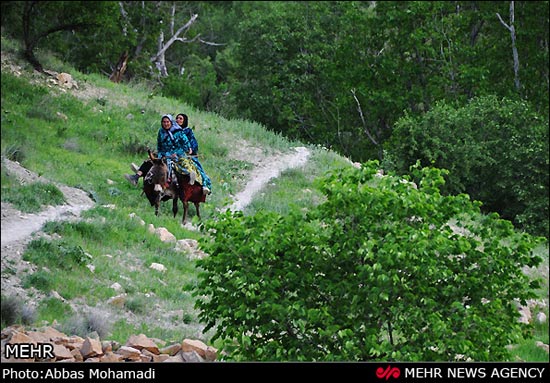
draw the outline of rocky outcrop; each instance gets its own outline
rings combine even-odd
[[[1,362],[135,362],[209,362],[217,360],[218,350],[205,344],[201,340],[184,339],[179,343],[158,346],[164,341],[150,339],[143,334],[130,336],[124,346],[115,341],[101,340],[97,337],[91,336],[84,338],[75,335],[69,336],[49,326],[39,330],[27,330],[22,326],[15,325],[5,328],[1,333],[1,347],[2,351]],[[6,358],[6,346],[16,344],[28,347],[41,347],[38,345],[52,345],[45,348],[50,350],[48,358],[38,357],[21,359],[10,355]]]

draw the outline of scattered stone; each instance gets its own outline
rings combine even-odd
[[[183,353],[193,351],[197,352],[200,357],[205,358],[206,355],[207,345],[202,342],[198,340],[184,339],[181,345],[181,349]]]
[[[536,341],[536,346],[543,349],[544,350],[548,353],[550,352],[550,348],[549,345],[545,344],[544,343],[540,341]]]
[[[98,357],[103,355],[103,352],[101,344],[98,340],[87,337],[84,342],[82,347],[80,351],[85,359],[98,356]]]
[[[145,349],[154,354],[157,355],[159,354],[159,350],[157,345],[153,341],[143,334],[136,335],[131,335],[127,342],[126,346],[132,347],[136,349],[141,350]]]
[[[150,266],[150,268],[158,271],[165,272],[167,270],[165,266],[161,264],[157,263],[152,263]]]
[[[160,353],[163,354],[168,354],[169,356],[173,356],[177,354],[181,349],[181,344],[173,344],[159,350]]]
[[[51,327],[38,330],[25,330],[24,326],[18,325],[13,325],[2,330],[1,334],[2,340],[2,353],[1,362],[92,362],[112,363],[119,362],[151,362],[155,363],[164,362],[172,363],[216,361],[217,349],[203,343],[202,341],[190,339],[184,339],[181,344],[172,344],[159,350],[157,344],[166,342],[159,340],[154,340],[143,334],[131,335],[125,345],[121,347],[116,341],[102,340],[95,337],[88,337],[84,339],[76,335],[68,336]],[[17,343],[38,344],[52,344],[54,358],[46,359],[31,358],[25,359],[5,358],[5,345]]]
[[[204,359],[195,351],[191,351],[187,352],[182,352],[181,354],[183,361],[188,362],[196,363],[197,362],[204,362]]]
[[[107,303],[120,308],[124,307],[126,300],[127,294],[121,294],[111,298],[107,301]]]
[[[154,230],[155,234],[159,237],[162,242],[175,242],[177,241],[176,237],[165,228],[161,227]]]

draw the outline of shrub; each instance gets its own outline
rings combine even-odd
[[[350,167],[332,173],[318,183],[328,201],[305,213],[292,209],[285,217],[268,211],[245,217],[241,212],[225,212],[218,220],[205,222],[201,246],[210,256],[196,262],[201,269],[196,290],[199,319],[207,324],[205,331],[215,326],[216,332],[212,340],[221,339],[231,359],[242,360],[375,361],[450,361],[468,358],[477,361],[507,360],[509,356],[506,346],[518,338],[524,325],[518,322],[519,314],[514,302],[536,296],[529,278],[521,271],[524,265],[535,266],[542,260],[530,253],[539,240],[529,235],[515,233],[510,222],[498,218],[496,214],[481,215],[478,203],[472,202],[467,195],[444,196],[440,193],[444,171],[433,168],[415,168],[418,185],[395,176],[376,177],[378,162],[369,162],[360,169]]]
[[[396,122],[391,139],[385,143],[385,166],[402,174],[408,174],[409,168],[419,160],[422,166],[433,166],[450,170],[446,186],[442,189],[445,194],[467,193],[474,199],[483,202],[483,212],[498,212],[501,217],[512,221],[517,227],[538,235],[549,235],[549,167],[548,120],[533,113],[525,102],[488,96],[473,99],[465,107],[455,108],[441,101],[433,110],[418,118],[406,116]]]
[[[89,312],[82,315],[74,315],[69,318],[62,324],[61,329],[64,333],[86,337],[91,333],[95,332],[102,338],[108,335],[110,330],[110,325],[106,317],[99,313],[93,312]]]
[[[18,297],[14,296],[6,296],[2,295],[1,300],[0,310],[1,314],[1,324],[2,328],[15,324],[29,324],[33,323],[35,316],[34,310],[24,304],[22,300]]]

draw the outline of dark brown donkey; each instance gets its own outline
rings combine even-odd
[[[184,210],[181,224],[185,224],[189,206],[189,201],[193,202],[196,209],[197,216],[200,220],[200,213],[199,202],[205,202],[206,197],[203,193],[201,185],[197,184],[191,185],[189,183],[190,177],[176,172],[177,182],[177,186],[175,182],[168,183],[168,168],[164,159],[156,158],[149,149],[149,156],[152,162],[152,166],[144,178],[143,191],[151,204],[151,206],[155,206],[155,214],[158,215],[159,206],[161,201],[166,201],[173,198],[173,204],[172,211],[175,217],[178,211],[178,197],[183,202]]]
[[[190,179],[189,175],[180,174],[176,171],[176,175],[178,182],[179,186],[177,190],[179,199],[183,202],[184,210],[182,220],[182,224],[185,224],[186,219],[189,207],[189,201],[194,203],[195,207],[197,216],[200,220],[200,203],[205,202],[206,198],[206,194],[203,194],[203,189],[201,185],[195,182],[193,185],[190,185]],[[177,211],[177,201],[175,204],[175,209],[174,217]]]
[[[150,150],[148,150],[149,157],[152,163],[151,167],[144,177],[143,188],[143,193],[145,194],[151,205],[155,207],[155,215],[159,215],[159,210],[160,202],[174,198],[173,207],[174,217],[177,211],[177,193],[174,186],[168,185],[168,168],[164,159],[156,158]]]

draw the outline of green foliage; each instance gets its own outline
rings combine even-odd
[[[183,63],[184,69],[180,75],[171,75],[163,80],[164,85],[161,92],[164,96],[169,97],[183,101],[188,104],[204,110],[208,110],[211,96],[216,92],[216,75],[212,64],[208,58],[202,59],[195,55],[190,55],[185,58],[185,62]]]
[[[50,47],[66,55],[71,53],[71,45],[63,42],[63,38],[73,42],[76,35],[80,38],[77,46],[84,47],[85,57],[75,55],[77,63],[78,58],[91,61],[93,67],[105,52],[103,48],[107,46],[111,49],[111,54],[117,54],[113,47],[107,43],[116,40],[108,37],[114,33],[118,33],[120,29],[116,23],[119,15],[116,2],[94,1],[74,1],[40,2],[18,1],[5,8],[10,17],[3,19],[2,25],[7,27],[9,33],[24,41],[23,55],[37,69],[43,69],[34,52],[37,48]]]
[[[43,270],[38,271],[33,273],[27,276],[23,282],[23,287],[28,289],[32,287],[45,293],[49,293],[54,285],[53,281],[53,277],[50,273]]]
[[[57,269],[70,270],[76,266],[84,266],[91,258],[90,254],[85,253],[82,247],[68,244],[63,241],[51,242],[41,238],[34,240],[29,244],[24,256],[24,260],[32,262],[36,264]]]
[[[339,124],[334,124],[334,116],[322,108],[332,103],[334,95],[331,88],[332,83],[325,81],[327,67],[333,58],[335,40],[343,21],[341,17],[342,12],[353,5],[343,2],[336,5],[330,2],[310,2],[302,4],[295,2],[253,2],[243,6],[247,15],[239,24],[240,34],[233,52],[235,65],[235,82],[231,85],[238,111],[246,118],[258,121],[276,131],[282,132],[285,136],[306,141],[320,143],[327,146],[335,144],[334,135]]]
[[[507,2],[392,1],[374,2],[161,2],[11,2],[2,2],[2,26],[5,33],[38,43],[85,73],[110,74],[124,51],[130,55],[125,79],[151,82],[161,94],[172,96],[205,110],[217,111],[227,117],[253,119],[286,136],[330,147],[357,161],[381,157],[382,143],[391,136],[392,126],[405,110],[416,116],[429,110],[438,99],[463,104],[472,97],[493,94],[503,97],[520,97],[529,102],[540,115],[548,115],[548,45],[543,43],[549,39],[548,1],[516,1],[514,22],[519,60],[520,90],[514,86],[512,42],[507,30],[498,20],[496,13],[508,20],[509,6]],[[194,14],[199,15],[189,30],[185,30],[165,52],[165,61],[169,76],[161,79],[151,64],[151,58],[157,54],[160,35],[166,44],[174,32]],[[352,94],[352,89],[360,103],[362,115]],[[94,26],[81,33],[79,26]],[[49,65],[60,72],[62,64]],[[55,29],[64,25],[72,25],[71,29]],[[30,22],[25,35],[25,18]]]
[[[443,2],[385,1],[374,4],[365,2],[311,2],[297,3],[253,2],[245,4],[238,27],[241,31],[236,40],[232,53],[236,82],[230,84],[238,111],[244,116],[261,122],[272,129],[308,142],[323,144],[359,161],[381,157],[380,148],[391,135],[393,124],[407,111],[415,116],[429,110],[438,99],[463,104],[474,96],[496,94],[500,97],[523,97],[542,115],[548,114],[548,48],[536,48],[540,41],[548,40],[548,17],[548,2],[516,2],[516,20],[522,88],[518,93],[513,84],[511,39],[496,17],[495,12],[508,15],[507,3],[486,2],[481,4]],[[352,93],[353,89],[361,106],[362,116]]]
[[[211,256],[197,262],[201,270],[196,292],[200,319],[217,330],[213,339],[222,338],[230,358],[238,360],[304,360],[317,361],[344,360],[455,361],[464,357],[479,361],[507,360],[509,356],[506,346],[521,336],[522,327],[514,300],[524,301],[535,295],[522,266],[536,266],[541,259],[531,254],[538,239],[525,234],[516,234],[511,224],[493,215],[481,216],[478,203],[470,201],[468,195],[442,196],[439,190],[444,183],[443,172],[435,168],[414,168],[418,184],[392,176],[377,177],[377,162],[369,162],[360,169],[350,167],[333,172],[318,183],[328,200],[307,213],[291,211],[285,216],[263,211],[251,216],[228,212],[204,224],[204,231],[210,234],[201,240],[202,247]]]
[[[38,321],[46,321],[51,323],[60,318],[66,318],[70,317],[74,312],[70,305],[59,300],[59,299],[51,297],[52,298],[47,298],[41,301],[37,310]]]
[[[517,227],[539,235],[547,235],[549,230],[548,220],[549,210],[549,139],[548,120],[531,111],[525,102],[488,96],[473,99],[466,106],[456,108],[444,102],[439,102],[435,108],[421,117],[404,116],[396,123],[392,138],[386,145],[386,166],[405,174],[418,159],[423,166],[432,165],[451,170],[444,192],[450,194],[467,193],[474,199],[482,201],[486,212],[498,212],[503,218],[513,221]]]
[[[218,218],[219,211],[244,184],[252,167],[252,161],[276,153],[283,153],[303,143],[290,141],[281,134],[274,134],[258,123],[241,118],[229,120],[218,115],[197,110],[178,100],[159,96],[159,89],[151,86],[152,82],[133,81],[128,84],[114,84],[102,73],[83,74],[56,60],[42,62],[55,70],[65,68],[79,84],[79,89],[65,91],[56,87],[46,87],[47,76],[31,71],[28,66],[8,54],[7,61],[11,66],[2,68],[2,154],[9,154],[27,168],[53,181],[83,189],[96,201],[95,207],[82,213],[82,222],[47,223],[44,230],[53,240],[51,245],[37,246],[33,254],[38,271],[23,280],[25,286],[56,291],[71,304],[108,308],[107,300],[118,293],[110,286],[117,281],[127,294],[137,296],[147,294],[158,309],[137,314],[132,322],[118,321],[109,336],[123,344],[131,334],[144,333],[151,337],[177,342],[203,333],[204,341],[219,347],[217,342],[210,343],[210,336],[215,326],[206,332],[193,307],[194,300],[189,291],[197,284],[195,264],[183,254],[174,251],[174,245],[162,242],[147,230],[147,224],[166,228],[178,238],[199,239],[208,233],[191,232],[180,226],[181,210],[177,219],[172,218],[171,204],[163,204],[158,218],[139,190],[127,183],[122,174],[127,173],[130,162],[140,163],[147,155],[139,149],[144,145],[153,145],[161,113],[187,112],[201,146],[201,161],[217,188],[200,210],[204,218]],[[276,183],[275,194],[283,187],[285,195],[302,195],[305,186],[313,190],[311,203],[316,204],[320,192],[307,182],[326,169],[349,165],[348,160],[320,146],[310,146],[312,154],[302,172],[305,177],[294,171],[283,174],[290,182]],[[377,101],[376,109],[384,107],[384,115],[395,114],[391,102],[395,95],[382,89],[384,83],[396,81],[387,70],[375,87],[381,91],[370,98],[368,102]],[[238,7],[248,7],[250,2],[222,3],[211,3],[213,9],[225,8],[221,22],[247,17],[247,13],[234,11]],[[70,272],[55,263],[54,256],[71,258],[67,254],[82,255],[79,249],[94,256],[85,262],[71,265]],[[72,316],[64,310],[54,310],[41,318],[62,324]],[[33,110],[38,108],[65,115],[67,121]],[[112,308],[113,322],[129,313],[123,309]],[[152,262],[162,263],[168,268],[164,273],[148,268]],[[354,105],[350,110],[339,109],[340,115],[357,115]],[[3,275],[19,272],[12,262],[4,271]],[[350,22],[349,31],[342,33],[339,41],[347,41],[352,31]],[[191,44],[176,44],[183,47],[179,52],[179,61]],[[235,64],[234,57],[225,57],[228,69]],[[2,39],[3,59],[7,45],[10,52],[15,44],[5,44]],[[276,208],[287,213],[283,202],[277,201]],[[79,56],[92,65],[91,54]],[[350,83],[342,83],[342,89],[354,83],[355,79],[350,76]],[[2,188],[9,181],[2,172]],[[339,114],[336,107],[324,116]],[[129,70],[135,72],[136,62],[131,61]],[[302,225],[296,217],[294,231]],[[345,81],[349,72],[348,68],[340,78]],[[146,2],[145,8],[154,7],[156,3]],[[218,48],[202,46],[211,53]],[[2,20],[15,20],[2,13]],[[144,38],[154,41],[154,32]],[[212,30],[212,40],[220,41]],[[112,39],[112,44],[118,46],[120,40]],[[257,208],[272,209],[274,204]],[[228,90],[227,100],[235,96]],[[199,12],[201,21],[207,14]],[[332,86],[328,94],[337,93]],[[230,26],[237,31],[237,22]],[[294,91],[299,92],[305,89],[297,87]],[[353,35],[360,42],[359,33]],[[308,200],[302,199],[305,208]],[[224,78],[233,76],[227,72]],[[254,94],[248,101],[254,102]]]

